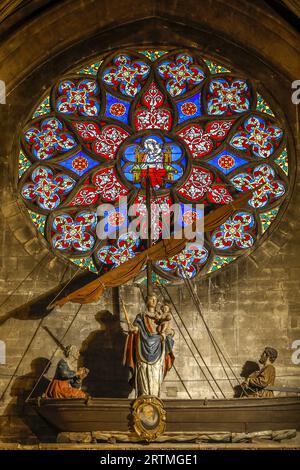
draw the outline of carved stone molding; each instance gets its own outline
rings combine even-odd
[[[213,432],[205,432],[197,433],[189,432],[181,433],[172,432],[157,436],[155,443],[165,443],[169,442],[180,443],[235,443],[252,442],[258,440],[267,440],[280,441],[296,437],[296,430],[292,429],[272,431],[271,430],[249,433]],[[118,443],[137,443],[145,441],[145,438],[134,433],[130,432],[102,432],[87,432],[81,433],[77,432],[63,432],[58,434],[57,438],[57,442],[62,444],[67,443],[109,443],[113,444]]]

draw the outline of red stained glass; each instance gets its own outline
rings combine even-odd
[[[243,220],[234,216],[213,234],[205,237],[205,248],[195,247],[170,261],[163,261],[155,266],[161,275],[169,278],[189,276],[193,277],[212,267],[212,261],[222,255],[222,250],[235,256],[255,245],[265,227],[261,227],[261,220],[266,220],[268,211],[278,210],[288,190],[286,136],[281,124],[260,94],[256,96],[257,84],[223,68],[208,59],[204,60],[192,50],[164,52],[141,52],[131,49],[111,52],[99,59],[98,72],[91,77],[92,67],[83,67],[60,78],[49,92],[47,106],[38,105],[33,114],[35,118],[26,123],[21,138],[19,190],[23,200],[29,210],[33,221],[42,220],[44,225],[39,228],[54,251],[72,259],[88,252],[90,257],[83,265],[108,270],[134,256],[136,247],[145,247],[131,234],[112,243],[98,240],[96,230],[98,205],[112,203],[107,224],[110,228],[123,226],[133,217],[126,210],[136,202],[137,216],[146,214],[145,182],[147,174],[151,184],[151,217],[152,237],[154,241],[160,240],[172,213],[170,209],[173,203],[205,204],[205,214],[221,204],[230,204],[237,194],[265,183],[248,202]],[[184,224],[190,223],[201,211],[194,207],[184,215]],[[114,212],[114,208],[123,196],[127,196],[126,204]],[[148,232],[146,218],[139,227],[144,235]],[[246,218],[251,220],[251,228],[245,225]]]

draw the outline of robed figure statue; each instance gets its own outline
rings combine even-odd
[[[57,399],[72,398],[86,398],[87,394],[81,390],[82,381],[90,371],[86,368],[82,367],[78,369],[77,364],[80,354],[76,346],[74,345],[70,345],[65,348],[64,353],[65,358],[60,360],[57,365],[54,377],[48,387],[44,395],[45,398],[53,398]]]
[[[133,323],[129,328],[124,354],[124,365],[129,366],[130,372],[130,382],[135,390],[136,397],[143,395],[153,395],[159,397],[162,383],[166,374],[172,367],[174,360],[173,348],[174,342],[173,337],[175,331],[161,327],[161,315],[156,313],[157,299],[155,295],[152,295],[147,298],[146,308],[145,312],[137,315]]]
[[[243,391],[241,396],[250,396],[259,397],[270,398],[274,396],[273,390],[268,390],[268,387],[274,386],[276,374],[275,368],[273,365],[278,355],[277,349],[270,347],[265,347],[264,351],[263,351],[259,360],[259,363],[262,364],[262,368],[258,371],[253,372],[246,380],[242,385]]]

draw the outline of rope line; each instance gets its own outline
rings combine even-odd
[[[174,363],[173,366],[173,367],[185,391],[190,399],[192,399],[192,397],[181,377]]]
[[[50,366],[55,355],[60,347],[61,346],[57,346],[42,372],[39,377],[36,383],[28,396],[25,401],[26,404],[30,398],[38,385],[41,379]],[[82,303],[78,309],[73,318],[70,324],[60,340],[60,343],[62,343],[73,324],[79,313],[82,307]]]
[[[46,253],[42,258],[42,259],[38,261],[38,262],[33,268],[23,279],[13,290],[2,302],[0,305],[0,308],[14,295],[19,288],[30,276],[42,263],[46,258],[49,254],[50,253]]]
[[[211,331],[202,313],[200,300],[197,293],[194,290],[191,281],[188,277],[183,278],[187,283],[195,305],[200,316],[206,329],[214,348],[220,363],[227,378],[233,390],[235,385],[233,385],[224,365],[223,362],[224,361],[237,382],[241,387],[245,394],[248,396],[247,391],[238,377],[235,373],[232,367],[226,357],[222,349],[218,343],[215,337]],[[222,356],[223,360],[221,359],[220,355]],[[251,391],[252,390],[248,387]]]
[[[184,382],[179,373],[177,368],[176,367],[174,363],[173,366],[173,367],[179,379],[187,394],[190,399],[192,399],[192,397]],[[171,314],[173,318],[174,321],[176,322],[175,318],[173,314],[173,312],[171,312]],[[161,289],[161,294],[164,300],[164,298],[163,291]]]
[[[83,268],[79,267],[78,268],[73,275],[61,289],[55,296],[47,306],[47,309],[51,309],[52,305],[55,301],[62,293],[65,289],[72,281],[77,275],[79,272],[80,271],[84,271]]]
[[[230,359],[228,354],[225,349],[225,348],[222,349],[216,340],[212,333],[210,333],[213,338],[214,342],[215,340],[216,345],[219,349],[222,356],[225,362],[229,368],[235,379],[241,387],[245,394],[248,396],[247,391],[233,369],[233,365],[230,364]],[[195,294],[198,300],[199,306],[200,309],[201,304],[200,300],[198,296],[197,291]],[[255,392],[256,391],[249,386],[246,388],[253,392]],[[205,320],[203,316],[202,314],[202,318],[205,323]],[[226,357],[227,354],[228,360]]]
[[[0,401],[3,401],[4,397],[12,382],[13,378],[17,373],[20,367],[22,362],[30,348],[41,326],[44,319],[43,317],[39,322],[39,323],[25,350],[16,368],[14,373],[11,377],[1,396]]]
[[[230,378],[227,373],[226,368],[225,368],[219,353],[218,346],[201,312],[200,307],[197,302],[197,297],[196,299],[195,294],[192,287],[190,283],[190,279],[184,279],[186,282],[187,280],[188,288],[191,294],[195,305],[208,333],[208,334],[213,346],[216,353],[219,361],[227,379],[234,390],[234,386],[233,386]]]
[[[14,374],[12,374],[10,379],[1,396],[0,401],[4,400],[5,395],[11,384],[14,377],[17,376],[17,373],[22,363],[32,344],[45,318],[44,316],[43,318],[41,318],[36,329],[27,346],[14,372]],[[31,272],[33,272],[38,265],[48,256],[48,252],[43,258],[34,268]],[[62,277],[63,278],[66,272],[65,270]],[[27,278],[31,273],[30,273],[25,277]],[[48,363],[46,367],[48,367],[50,363]],[[42,374],[43,375],[46,369],[45,369]],[[39,382],[41,378],[40,376],[39,380]],[[22,282],[24,282],[24,278]]]
[[[186,333],[190,339],[193,345],[201,359],[209,374],[212,380],[220,392],[224,399],[226,398],[221,388],[217,382],[214,376],[210,370],[203,356],[196,345],[187,328],[185,323],[182,318],[169,292],[165,286],[158,286],[164,289],[173,307],[177,314],[180,319]],[[211,389],[215,397],[218,398],[217,393],[212,385],[210,380],[208,377],[207,373],[196,357],[185,336],[182,332],[180,327],[176,319],[172,313],[172,315],[174,320],[177,327],[181,333],[183,338],[196,362],[200,370],[205,378]]]

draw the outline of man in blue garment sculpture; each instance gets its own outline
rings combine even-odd
[[[49,385],[45,393],[45,398],[53,398],[57,399],[68,398],[86,398],[86,394],[81,388],[82,381],[88,374],[89,370],[83,367],[77,369],[77,364],[80,353],[75,345],[70,345],[65,348],[64,352],[65,358],[60,360],[57,365],[54,378]]]
[[[130,382],[134,386],[136,397],[143,395],[150,395],[159,397],[162,383],[166,374],[172,367],[174,360],[173,347],[174,343],[173,336],[175,331],[165,330],[158,328],[157,315],[156,313],[157,299],[155,295],[150,295],[147,299],[146,308],[145,312],[137,315],[133,323],[130,327],[126,343],[124,355],[124,364],[130,367]]]

